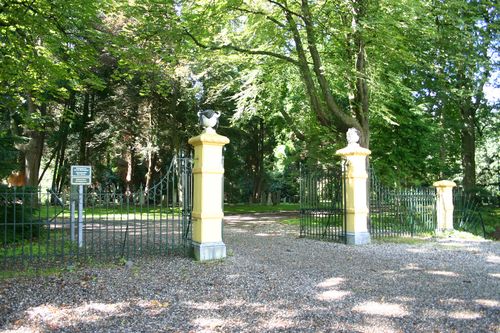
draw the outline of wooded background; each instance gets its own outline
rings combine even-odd
[[[468,191],[483,191],[498,196],[500,183],[499,104],[499,12],[495,0],[261,0],[133,1],[3,0],[0,5],[0,176],[36,187],[43,176],[50,176],[50,186],[58,192],[68,185],[70,164],[93,165],[95,187],[124,191],[148,188],[160,177],[172,157],[182,150],[188,151],[187,139],[199,133],[196,112],[208,108],[223,112],[218,132],[232,139],[225,153],[225,195],[228,201],[261,201],[267,191],[293,198],[300,166],[332,162],[335,150],[345,146],[345,131],[354,126],[361,132],[361,144],[372,149],[371,164],[380,178],[390,185],[428,185],[439,179],[455,180]]]

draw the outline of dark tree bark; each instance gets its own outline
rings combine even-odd
[[[38,128],[24,128],[24,136],[28,138],[28,142],[24,144],[20,144],[17,148],[25,155],[25,173],[26,185],[36,187],[39,183],[39,176],[41,160],[44,145],[45,137],[44,131]],[[27,104],[29,115],[39,112],[43,118],[46,114],[46,105],[41,105],[38,111],[30,94],[27,94]]]
[[[471,107],[466,106],[461,108],[461,112],[463,120],[463,124],[461,130],[462,161],[464,175],[463,182],[464,190],[468,192],[474,191],[476,186],[476,166],[475,159],[476,151],[475,112]]]
[[[88,156],[87,145],[90,139],[90,135],[88,125],[90,118],[90,95],[88,92],[84,94],[84,99],[81,118],[80,136],[79,155],[79,165],[88,165]]]

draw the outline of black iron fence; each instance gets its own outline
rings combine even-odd
[[[382,185],[372,170],[369,179],[369,189],[368,193],[369,197],[369,230],[372,237],[377,238],[420,235],[433,233],[437,227],[436,220],[436,192],[434,188],[393,188]]]
[[[2,219],[0,223],[0,265],[5,269],[22,269],[28,267],[68,264],[79,260],[129,258],[143,255],[186,254],[190,252],[192,192],[192,160],[188,158],[176,158],[172,162],[166,175],[152,189],[142,189],[134,193],[99,192],[91,191],[83,193],[83,212],[78,211],[78,195],[67,193],[58,194],[37,189],[23,188],[1,188],[0,193],[0,206]]]
[[[335,167],[319,167],[313,170],[302,168],[300,176],[300,236],[304,237],[321,239],[331,241],[342,242],[346,242],[346,218],[344,206],[345,200],[345,181],[340,165]]]

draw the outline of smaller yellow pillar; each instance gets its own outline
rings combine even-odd
[[[226,257],[226,247],[222,240],[222,221],[223,217],[222,204],[222,184],[224,171],[222,163],[222,149],[225,144],[229,143],[229,139],[216,133],[213,129],[208,128],[201,134],[188,140],[188,142],[195,148],[193,175],[194,179],[193,198],[193,209],[192,213],[193,223],[193,228],[192,243],[196,260],[203,261],[220,259]]]
[[[348,146],[342,149],[336,151],[336,155],[340,155],[346,162],[346,167],[344,171],[344,177],[346,177],[345,186],[345,207],[347,216],[346,227],[346,243],[355,245],[366,244],[370,243],[371,239],[368,230],[368,214],[369,212],[367,202],[367,182],[368,176],[366,168],[366,158],[370,155],[371,151],[362,147],[358,143],[359,137],[356,129],[351,129],[347,132]]]
[[[433,185],[436,189],[437,198],[436,203],[437,225],[437,231],[449,231],[453,230],[453,212],[454,208],[453,203],[453,187],[457,186],[455,182],[446,180],[445,180],[433,182]]]

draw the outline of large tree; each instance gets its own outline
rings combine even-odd
[[[25,172],[27,185],[37,186],[39,181],[39,171],[47,133],[47,125],[54,116],[57,104],[69,96],[70,90],[78,90],[90,85],[99,85],[99,81],[92,72],[92,67],[95,62],[97,53],[94,45],[89,42],[98,40],[96,26],[99,21],[98,12],[107,1],[72,3],[65,1],[40,1],[5,1],[0,6],[0,39],[2,46],[0,53],[0,61],[2,65],[0,72],[0,95],[4,101],[0,104],[3,112],[10,113],[15,135],[24,136],[26,141],[17,145],[23,156],[22,168]]]
[[[394,59],[408,56],[404,43],[406,34],[411,39],[413,26],[413,21],[419,17],[422,6],[415,2],[357,0],[343,1],[295,1],[276,0],[222,2],[202,1],[181,3],[179,13],[185,32],[198,47],[213,51],[235,52],[256,57],[269,57],[294,67],[300,77],[313,114],[318,125],[342,135],[351,126],[361,131],[361,144],[368,148],[370,140],[370,129],[369,120],[374,108],[372,104],[373,95],[383,92],[384,87],[377,84],[380,76],[394,71]],[[286,119],[293,120],[293,116],[285,115]]]
[[[494,73],[498,71],[499,33],[499,16],[496,6],[496,1],[452,0],[448,1],[431,1],[430,11],[433,21],[427,34],[430,43],[418,51],[428,66],[420,66],[421,85],[417,90],[419,99],[425,102],[429,113],[433,115],[440,126],[442,136],[448,138],[440,142],[442,159],[448,163],[453,163],[453,159],[460,156],[463,176],[463,186],[468,191],[474,190],[476,185],[476,152],[479,139],[483,133],[484,124],[493,116],[494,107],[487,99],[484,92]],[[446,176],[453,176],[448,172]]]

